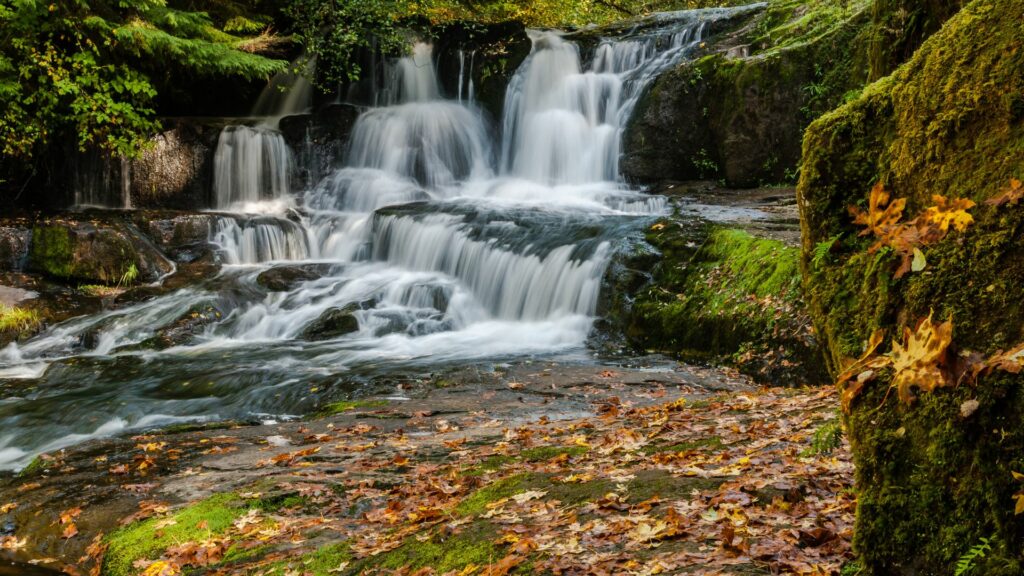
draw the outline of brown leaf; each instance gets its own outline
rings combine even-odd
[[[1011,179],[1009,188],[1003,191],[1000,195],[985,201],[986,205],[998,207],[1006,204],[1015,205],[1024,197],[1024,183],[1017,179]]]

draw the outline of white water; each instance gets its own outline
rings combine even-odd
[[[225,266],[219,278],[125,308],[64,322],[30,341],[0,350],[0,380],[20,378],[36,382],[37,394],[0,401],[0,469],[24,466],[38,452],[171,419],[244,417],[275,418],[310,411],[317,403],[377,375],[428,372],[446,364],[582,353],[598,307],[602,280],[614,252],[623,247],[625,237],[665,209],[665,200],[629,189],[620,180],[617,168],[621,131],[645,84],[681,58],[700,39],[701,19],[689,16],[632,39],[602,42],[588,64],[571,41],[554,33],[533,33],[534,49],[508,88],[502,138],[498,138],[474,103],[471,75],[474,55],[461,56],[460,88],[455,100],[443,100],[429,44],[416,44],[409,56],[390,64],[379,107],[367,110],[356,123],[345,164],[299,195],[288,189],[292,157],[270,118],[258,126],[226,128],[217,153],[216,206],[234,215],[217,215],[210,239]],[[193,316],[196,305],[213,306],[221,316],[164,350],[136,346],[161,329]],[[305,333],[323,314],[340,309],[356,318],[358,330],[321,340]],[[269,291],[258,282],[259,275],[286,265],[308,272],[281,291]]]
[[[225,127],[220,134],[214,158],[213,208],[243,212],[263,211],[257,204],[264,201],[283,198],[290,193],[290,181],[294,168],[294,156],[277,127],[283,117],[309,111],[312,106],[313,87],[309,79],[315,71],[315,60],[309,59],[301,70],[296,60],[287,69],[275,75],[262,92],[253,110],[253,115],[262,118],[255,126],[237,125]]]

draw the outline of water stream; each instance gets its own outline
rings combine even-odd
[[[219,275],[182,290],[133,305],[67,321],[26,342],[0,350],[0,469],[18,469],[38,454],[100,436],[183,421],[233,418],[274,420],[308,413],[323,401],[347,395],[366,382],[409,378],[449,365],[480,361],[503,362],[521,358],[584,357],[608,263],[629,235],[666,209],[665,200],[628,188],[618,175],[620,134],[644,86],[700,43],[707,19],[724,11],[683,13],[626,38],[602,40],[585,60],[577,43],[557,32],[532,32],[533,50],[509,84],[500,138],[473,103],[473,83],[460,78],[460,92],[449,101],[442,97],[429,44],[417,43],[409,56],[391,63],[379,106],[365,110],[355,126],[348,154],[341,166],[308,190],[294,192],[288,185],[294,157],[274,127],[279,112],[257,126],[226,129],[217,156],[215,195],[219,210],[209,235],[224,266]],[[146,343],[157,334],[211,309],[215,317],[158,350]],[[282,290],[271,290],[257,279],[277,268],[299,276]],[[312,329],[341,319],[347,328],[319,335]],[[462,54],[462,71],[470,75],[476,55]],[[302,98],[286,98],[284,106],[304,106]]]

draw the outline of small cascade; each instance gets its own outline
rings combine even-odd
[[[238,208],[244,211],[246,205],[279,198],[289,193],[289,185],[292,169],[292,153],[280,133],[268,127],[230,126],[223,129],[219,137],[214,159],[214,182],[213,187],[214,207],[218,209]]]
[[[502,171],[507,174],[549,184],[574,184],[615,181],[619,179],[618,165],[622,132],[643,89],[659,74],[675,64],[700,42],[707,23],[699,19],[671,32],[657,30],[647,35],[623,41],[606,40],[599,45],[589,69],[585,70],[577,46],[557,32],[532,31],[533,51],[511,82],[505,104],[502,155]]]
[[[473,76],[476,52],[470,50],[469,55],[468,69],[467,70],[466,52],[460,49],[458,52],[459,65],[458,90],[457,102],[461,103],[465,101],[471,104],[475,102],[475,89]]]
[[[427,103],[411,103],[371,110],[360,117],[353,131],[347,167],[379,170],[417,183],[431,190],[453,185],[457,182],[486,176],[490,171],[490,147],[481,118],[475,110],[450,102],[431,102]]]
[[[410,54],[388,65],[383,89],[378,95],[378,106],[388,106],[416,102],[427,102],[439,100],[441,92],[433,59],[433,45],[423,42],[417,42],[413,46]]]
[[[131,209],[131,162],[125,158],[111,158],[97,152],[75,155],[72,172],[73,206],[77,208],[94,208]]]
[[[474,239],[471,231],[461,225],[461,217],[445,214],[436,214],[420,218],[389,216],[379,217],[374,227],[374,258],[413,270],[439,271],[460,280],[495,317],[510,320],[539,320],[565,315],[592,315],[596,308],[601,278],[610,255],[608,243],[601,243],[589,258],[577,258],[574,244],[552,245],[544,252],[529,244],[519,251],[504,247],[495,239]]]
[[[267,126],[276,129],[281,118],[285,116],[307,112],[312,108],[313,98],[313,87],[310,80],[315,72],[316,61],[312,58],[306,59],[304,64],[299,65],[304,56],[292,63],[288,69],[275,75],[261,93],[252,111],[253,116],[265,118],[262,123]]]
[[[315,59],[309,59],[300,69],[298,59],[286,70],[275,75],[264,89],[253,109],[253,115],[262,119],[254,126],[237,125],[225,127],[220,134],[214,158],[213,209],[249,211],[259,202],[281,198],[290,193],[290,183],[294,168],[294,156],[277,127],[282,117],[308,111],[312,106],[312,85],[310,81],[315,69]]]
[[[278,261],[299,261],[312,259],[318,256],[317,246],[308,235],[306,228],[288,219],[276,218],[257,218],[240,220],[229,217],[219,217],[216,223],[211,242],[218,247],[218,251],[226,264],[236,265],[243,264],[255,264]]]

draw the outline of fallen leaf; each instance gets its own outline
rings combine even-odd
[[[899,398],[906,403],[911,403],[915,399],[911,389],[915,386],[928,393],[938,387],[951,386],[953,382],[944,369],[947,359],[947,351],[952,342],[952,322],[948,321],[937,325],[932,322],[932,317],[930,316],[920,322],[915,331],[905,327],[903,342],[894,341],[891,354],[892,364],[895,374],[892,385],[897,388]]]

